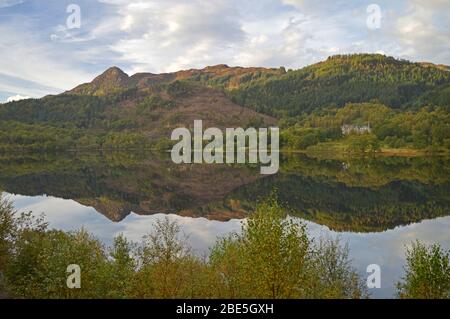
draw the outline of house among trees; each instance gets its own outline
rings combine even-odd
[[[370,123],[366,124],[368,125],[352,125],[344,124],[341,126],[342,134],[344,135],[348,135],[352,133],[361,134],[367,133],[371,133],[372,130],[370,126]]]

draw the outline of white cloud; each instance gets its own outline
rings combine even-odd
[[[396,21],[391,32],[388,33],[399,45],[402,54],[413,59],[428,60],[436,60],[448,63],[450,59],[450,30],[449,26],[450,16],[450,2],[439,0],[412,0],[407,6],[405,11],[399,12],[392,18]]]
[[[291,5],[296,7],[301,8],[304,6],[307,1],[308,0],[281,0],[282,3],[287,5]]]
[[[9,102],[10,102],[22,100],[31,98],[28,96],[24,96],[17,94],[18,95],[11,96],[6,99],[7,104]]]
[[[133,71],[171,71],[210,64],[221,63],[229,57],[234,45],[244,41],[245,34],[241,28],[239,13],[229,1],[222,0],[207,2],[197,0],[188,3],[180,0],[162,1],[122,3],[117,9],[122,18],[118,27],[125,33],[124,37],[110,47],[121,54],[124,61],[131,62],[133,66]]]
[[[311,0],[215,0],[211,1],[195,0],[189,2],[182,0],[98,0],[98,2],[80,1],[83,20],[81,29],[67,30],[63,25],[66,13],[64,9],[61,17],[48,16],[47,9],[39,13],[26,11],[7,15],[0,23],[0,48],[4,53],[0,55],[0,69],[2,74],[40,84],[40,89],[0,78],[0,89],[4,97],[9,92],[32,96],[63,91],[83,82],[88,81],[111,65],[118,65],[130,73],[145,71],[152,72],[165,72],[225,63],[230,65],[298,68],[321,60],[333,54],[368,52],[381,52],[398,57],[450,64],[450,29],[448,25],[450,8],[448,0],[377,1],[383,12],[381,29],[369,30],[366,24],[368,3],[339,0],[318,2]],[[0,0],[0,7],[19,2]],[[19,6],[25,11],[28,6]]]
[[[131,73],[140,71],[165,72],[224,63],[232,65],[277,67],[282,65],[288,67],[300,67],[327,57],[330,53],[345,47],[338,40],[345,35],[334,16],[326,20],[320,19],[315,15],[307,15],[292,7],[285,9],[280,3],[276,4],[280,10],[269,14],[265,12],[274,6],[275,1],[262,1],[254,2],[254,10],[249,12],[249,2],[244,6],[240,2],[219,0],[210,2],[198,1],[188,3],[178,0],[143,2],[139,1],[129,2],[118,0],[102,0],[116,5],[121,21],[117,25],[126,35],[110,47],[121,55],[121,59],[132,64]]]

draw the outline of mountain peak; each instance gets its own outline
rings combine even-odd
[[[209,70],[222,69],[226,69],[231,68],[226,64],[218,64],[216,65],[208,66],[203,69],[205,70]]]
[[[113,66],[109,68],[103,72],[103,74],[107,73],[118,74],[123,74],[127,75],[126,74],[123,70],[116,66]]]
[[[114,90],[120,88],[125,88],[129,87],[130,83],[129,76],[123,71],[119,68],[115,66],[109,68],[101,74],[95,78],[92,82],[88,83],[82,84],[67,92],[74,94],[101,95],[107,94],[109,91]]]
[[[122,87],[120,86],[126,85],[126,83],[129,77],[126,73],[119,68],[115,66],[109,68],[104,72],[100,75],[95,78],[92,82],[94,84],[100,84],[101,86],[105,85],[109,87],[112,86],[117,86]]]

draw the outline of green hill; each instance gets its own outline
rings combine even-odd
[[[273,115],[278,117],[299,115],[304,112],[310,112],[317,108],[329,106],[341,107],[348,103],[369,102],[375,100],[393,108],[418,108],[425,105],[450,105],[450,73],[448,67],[419,63],[413,63],[376,54],[358,54],[333,56],[322,62],[294,71],[290,71],[280,76],[267,79],[248,82],[235,89],[230,90],[229,94],[236,103],[249,107],[257,111]]]
[[[202,119],[205,127],[246,127],[258,125],[270,125],[275,123],[277,119],[256,112],[233,103],[221,90],[208,87],[195,81],[189,81],[189,77],[195,75],[194,71],[177,74],[156,75],[148,74],[138,74],[130,77],[118,68],[110,68],[91,82],[78,86],[72,90],[56,96],[47,96],[41,99],[30,99],[0,105],[0,150],[21,149],[26,150],[100,149],[159,148],[166,149],[170,144],[170,134],[175,127],[192,127],[195,119]],[[209,73],[208,68],[197,72]]]
[[[286,139],[291,147],[303,148],[340,137],[339,126],[344,118],[336,111],[351,103],[366,103],[365,107],[371,114],[383,109],[383,114],[372,114],[369,118],[395,117],[397,122],[413,123],[400,133],[396,131],[397,123],[378,122],[381,142],[387,139],[389,145],[426,147],[434,143],[439,147],[446,145],[447,123],[447,108],[450,104],[450,72],[447,66],[424,63],[413,63],[380,55],[361,54],[331,57],[325,61],[297,70],[233,67],[219,65],[164,74],[138,73],[130,76],[115,66],[110,68],[89,83],[82,84],[71,90],[59,95],[0,104],[0,150],[20,149],[35,150],[47,149],[112,148],[167,148],[170,142],[168,138],[175,127],[192,126],[194,119],[202,119],[207,127],[253,127],[272,125],[280,118],[284,127],[303,127],[308,129],[299,133],[307,139],[290,138],[291,134],[298,135],[296,130],[289,133]],[[327,125],[315,125],[317,116],[327,116]],[[406,118],[398,117],[399,113],[420,111],[423,115],[409,114]],[[324,127],[326,132],[310,132],[311,127]],[[419,143],[412,143],[424,134],[428,135]],[[425,115],[427,126],[420,125]]]

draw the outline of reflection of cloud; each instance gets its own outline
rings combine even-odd
[[[308,232],[313,238],[328,237],[339,237],[342,243],[349,243],[350,257],[363,278],[367,278],[366,267],[370,264],[377,264],[381,266],[382,276],[382,289],[372,289],[371,292],[374,297],[392,297],[395,282],[399,280],[402,274],[402,268],[404,264],[405,246],[409,246],[414,240],[419,240],[427,244],[439,243],[446,249],[450,249],[450,216],[432,219],[378,233],[352,233],[348,232],[340,233],[331,231],[326,227],[307,221]],[[32,197],[7,194],[8,198],[13,201],[15,207],[20,211],[33,211],[38,214],[44,212],[51,227],[66,230],[78,229],[84,227],[98,238],[107,244],[111,244],[114,237],[122,233],[131,240],[137,242],[152,230],[152,225],[155,220],[167,216],[162,214],[147,216],[142,216],[132,213],[119,223],[112,222],[92,208],[81,205],[75,201],[43,196]],[[230,233],[240,231],[242,220],[233,220],[226,222],[212,221],[202,218],[191,218],[168,214],[169,220],[178,222],[184,234],[188,235],[188,243],[199,253],[206,253],[215,242],[217,238],[225,236]]]
[[[70,230],[78,229],[84,227],[106,243],[111,244],[114,237],[122,233],[129,239],[137,242],[141,240],[143,236],[151,232],[153,223],[156,219],[160,219],[168,216],[170,220],[178,222],[182,228],[182,232],[188,237],[189,242],[196,251],[201,252],[207,252],[210,246],[213,245],[217,237],[224,236],[232,232],[240,230],[241,224],[241,220],[232,220],[226,223],[216,221],[212,221],[202,218],[191,218],[174,215],[169,215],[159,214],[147,216],[142,216],[132,213],[119,223],[115,223],[110,221],[104,216],[96,212],[94,208],[84,206],[72,200],[61,199],[49,196],[33,196],[35,197],[9,194],[5,193],[7,198],[13,202],[16,209],[22,212],[33,211],[37,216],[44,212],[51,228]]]
[[[447,216],[408,225],[409,226],[400,226],[388,231],[377,233],[338,233],[330,230],[326,227],[309,222],[307,222],[309,233],[313,236],[317,238],[324,236],[340,237],[343,242],[348,242],[350,249],[350,256],[364,278],[368,275],[364,271],[369,264],[377,264],[381,266],[382,274],[382,289],[376,289],[370,290],[374,297],[391,297],[395,282],[399,281],[403,273],[402,268],[405,263],[405,247],[410,246],[412,242],[419,240],[426,244],[440,243],[446,249],[450,249],[450,234],[447,229],[450,229],[450,216]]]
[[[186,236],[190,245],[192,246],[195,251],[201,254],[208,252],[209,248],[213,245],[218,237],[222,237],[234,232],[239,231],[241,227],[241,220],[231,220],[227,222],[223,222],[208,220],[204,218],[197,218],[183,217],[175,215],[171,215],[157,214],[149,216],[140,216],[132,213],[119,223],[122,224],[121,233],[134,241],[140,241],[142,237],[152,231],[152,225],[155,220],[167,217],[173,222],[177,222],[181,226],[182,234]]]

